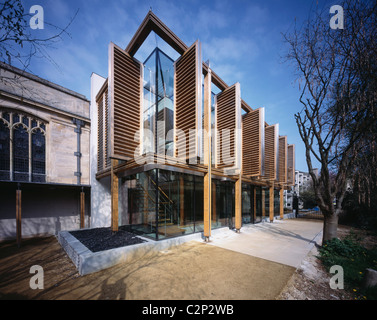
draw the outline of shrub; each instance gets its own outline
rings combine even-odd
[[[326,242],[319,250],[319,258],[328,271],[334,265],[338,265],[342,267],[344,272],[344,284],[346,288],[353,291],[360,297],[365,297],[368,299],[377,299],[377,291],[374,287],[365,291],[361,291],[361,287],[365,269],[368,268],[377,269],[377,248],[368,250],[359,243],[357,237],[352,233],[343,240],[335,239]]]

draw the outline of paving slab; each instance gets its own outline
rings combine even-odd
[[[209,243],[211,245],[265,259],[271,261],[280,263],[297,268],[316,243],[319,244],[322,239],[323,222],[319,221],[292,219],[286,220],[276,220],[272,223],[268,222],[264,222],[253,225],[246,225],[242,227],[240,233],[237,233],[232,230],[224,230],[223,232],[213,234]]]

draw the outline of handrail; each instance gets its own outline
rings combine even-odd
[[[158,189],[167,199],[170,203],[174,204],[173,199],[172,201],[161,188],[162,187],[158,187]],[[148,179],[150,179],[152,183],[156,186],[156,183],[147,173]]]
[[[146,193],[147,195],[151,200],[154,204],[155,203],[155,199],[152,198],[147,190],[139,183],[139,185],[143,190],[145,195]]]

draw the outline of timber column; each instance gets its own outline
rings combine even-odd
[[[118,231],[119,218],[118,217],[119,213],[118,206],[118,199],[119,183],[117,175],[114,172],[114,167],[118,164],[118,160],[111,159],[111,164],[111,231],[115,232]]]
[[[235,228],[237,233],[239,233],[242,225],[242,181],[241,176],[240,174],[235,184]]]
[[[212,162],[211,153],[211,71],[208,67],[208,71],[204,79],[204,128],[203,132],[204,136],[204,163],[208,169],[204,176],[204,190],[203,194],[204,198],[203,200],[204,206],[203,210],[204,220],[204,235],[205,241],[208,241],[211,234],[211,215],[212,199],[211,186],[212,188],[211,169]]]
[[[270,222],[273,222],[274,218],[274,188],[273,183],[269,188],[269,214]]]
[[[283,186],[280,190],[280,218],[283,219],[284,219],[284,190]]]
[[[80,198],[80,228],[85,228],[85,194],[83,186],[81,189]]]
[[[21,191],[19,183],[16,192],[16,230],[17,244],[19,248],[21,246],[22,234],[21,211],[22,213],[21,206]]]

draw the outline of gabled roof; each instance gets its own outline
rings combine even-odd
[[[134,56],[143,43],[151,32],[153,31],[166,42],[181,55],[184,54],[189,47],[175,34],[150,10],[146,16],[133,37],[128,45],[125,50],[129,55]],[[212,81],[219,89],[223,91],[229,87],[216,73],[211,70]],[[242,100],[242,108],[247,112],[254,110],[249,106]],[[203,62],[203,71],[206,75],[208,68],[207,64]]]

